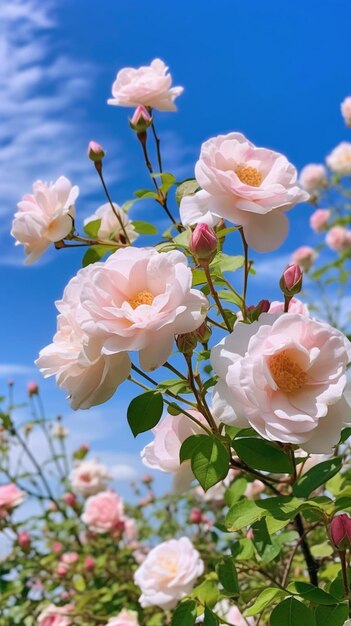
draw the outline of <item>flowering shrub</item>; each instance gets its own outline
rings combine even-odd
[[[339,316],[343,293],[348,289],[351,256],[350,203],[351,143],[341,142],[322,164],[308,164],[299,175],[283,154],[256,146],[238,131],[204,141],[193,177],[181,182],[163,168],[161,145],[156,129],[156,111],[176,111],[175,101],[183,87],[174,87],[167,66],[157,58],[148,67],[122,69],[117,75],[109,104],[136,108],[130,122],[150,175],[151,189],[137,190],[133,201],[121,205],[112,200],[104,178],[105,150],[93,141],[87,150],[108,201],[84,221],[84,237],[77,232],[75,205],[79,190],[62,176],[55,184],[34,183],[33,195],[24,197],[14,218],[12,234],[25,249],[28,263],[39,257],[52,242],[59,249],[86,245],[82,269],[70,280],[57,306],[59,313],[53,342],[41,350],[37,363],[44,376],[54,376],[74,409],[88,409],[110,399],[127,378],[143,391],[130,402],[126,418],[134,436],[149,430],[151,440],[141,453],[145,466],[173,474],[173,493],[160,499],[153,493],[149,476],[144,480],[146,492],[133,508],[111,488],[109,470],[96,461],[85,459],[86,448],[74,453],[79,464],[70,467],[63,444],[57,453],[43,417],[18,427],[12,407],[2,415],[4,459],[0,467],[5,481],[0,490],[0,526],[13,543],[2,573],[4,608],[0,626],[19,623],[27,626],[116,625],[179,626],[231,624],[235,626],[326,626],[343,626],[350,615],[347,553],[351,546],[349,444],[351,413],[348,371],[351,355],[347,318]],[[254,272],[250,249],[267,253],[277,249],[288,235],[288,211],[308,199],[315,208],[310,218],[311,237],[326,239],[312,248],[309,241],[294,252],[291,266],[281,268],[281,301],[249,303],[247,285]],[[133,219],[133,203],[155,201],[171,223],[161,236],[154,224]],[[53,479],[31,451],[30,430],[43,428],[59,481]],[[23,522],[15,512],[26,496],[42,504],[41,512]],[[12,446],[19,445],[32,468],[12,467]],[[307,274],[311,305],[296,298],[303,287],[303,271]],[[60,422],[52,431],[62,444],[67,434]],[[39,390],[33,383],[27,392],[34,405]],[[349,101],[342,103],[342,114],[349,125]],[[243,254],[228,253],[241,245]]]

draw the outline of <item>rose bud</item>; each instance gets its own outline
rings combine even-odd
[[[177,346],[179,350],[182,354],[192,356],[193,352],[196,347],[198,342],[197,338],[194,333],[184,333],[186,334],[181,334],[177,336],[176,341]]]
[[[77,499],[75,495],[71,492],[68,492],[64,494],[63,499],[66,505],[70,507],[75,508],[77,504]]]
[[[83,460],[87,455],[89,451],[89,446],[87,443],[83,443],[78,449],[73,452],[73,458],[76,460]]]
[[[27,390],[29,397],[40,394],[39,393],[39,387],[37,383],[33,381],[32,381],[27,384]]]
[[[88,572],[90,572],[94,570],[96,565],[96,563],[94,559],[90,556],[87,556],[84,561],[84,569]]]
[[[202,262],[209,263],[214,257],[217,251],[217,238],[214,230],[204,223],[196,224],[196,227],[192,233],[189,245],[190,252],[191,252],[199,263],[201,266]]]
[[[153,476],[149,474],[145,474],[142,478],[142,482],[146,485],[151,484],[153,481]]]
[[[133,117],[129,121],[130,127],[138,133],[141,132],[145,132],[150,125],[151,125],[153,120],[145,106],[139,105],[135,110]]]
[[[199,524],[203,521],[203,516],[201,510],[198,508],[194,508],[190,511],[189,518],[190,523]]]
[[[335,516],[332,520],[329,526],[329,533],[330,539],[335,549],[339,551],[344,551],[351,546],[351,519],[348,514],[344,513]]]
[[[64,576],[68,573],[69,569],[68,565],[67,565],[63,563],[59,563],[57,566],[56,570],[56,574],[59,576]]]
[[[202,343],[206,343],[208,342],[210,338],[212,333],[211,329],[207,326],[205,322],[194,331],[194,334],[199,342]]]
[[[292,264],[287,267],[283,273],[279,284],[282,291],[285,296],[291,297],[300,292],[302,287],[303,272],[298,264]]]
[[[88,150],[87,152],[89,159],[95,163],[101,163],[105,155],[105,153],[101,145],[94,141],[90,141],[88,146]]]
[[[257,321],[261,313],[266,313],[268,312],[270,307],[270,303],[268,300],[264,300],[262,299],[256,306],[252,305],[247,308],[247,313],[248,317],[251,322],[256,321]]]
[[[18,544],[22,549],[22,550],[26,552],[30,549],[31,542],[31,538],[28,532],[26,531],[21,531],[18,536]]]

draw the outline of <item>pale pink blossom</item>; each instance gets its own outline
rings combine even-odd
[[[295,457],[298,462],[301,458],[305,460],[302,462],[297,464],[297,472],[299,476],[304,474],[315,466],[329,459],[331,455],[323,454],[310,454],[306,456],[305,450],[299,449],[295,451]]]
[[[335,251],[342,252],[351,249],[351,231],[349,231],[345,228],[341,226],[333,226],[329,231],[326,236],[326,242],[329,247],[330,248]]]
[[[130,544],[136,541],[138,530],[137,524],[135,519],[128,517],[125,516],[123,519],[124,527],[123,534],[124,538],[128,544]]]
[[[20,531],[17,538],[19,546],[25,551],[29,549],[31,545],[31,537],[28,532],[24,530],[25,531]]]
[[[347,96],[341,104],[341,112],[345,122],[347,126],[351,126],[351,96]]]
[[[309,311],[307,305],[297,298],[293,297],[289,302],[288,313],[298,313],[304,315],[309,315]],[[284,312],[285,303],[282,301],[272,301],[269,308],[268,313],[273,314],[280,313]]]
[[[276,249],[285,240],[288,230],[288,222],[285,212],[300,202],[308,200],[309,195],[298,186],[296,169],[283,155],[271,150],[256,147],[240,133],[232,133],[211,138],[202,145],[200,156],[195,168],[196,179],[202,189],[194,194],[182,197],[180,213],[183,224],[188,225],[203,223],[213,226],[223,218],[242,226],[248,243],[256,250],[264,252]]]
[[[137,612],[128,610],[123,610],[115,617],[110,618],[106,626],[140,626],[138,619],[138,615]]]
[[[98,493],[97,495],[91,496],[86,500],[83,514],[82,515],[82,521],[87,525],[89,529],[98,533],[106,533],[121,534],[124,529],[124,506],[123,501],[119,495],[113,491],[109,490]]]
[[[75,491],[84,497],[94,495],[101,491],[105,491],[108,483],[111,478],[111,476],[106,466],[99,463],[95,460],[84,460],[73,468],[70,475],[70,481]]]
[[[292,262],[299,265],[303,271],[308,271],[317,257],[317,253],[314,249],[309,246],[302,246],[296,249],[292,255]]]
[[[130,120],[130,124],[133,129],[137,131],[145,131],[152,123],[152,118],[148,110],[143,105],[139,105],[135,110],[134,114]]]
[[[179,600],[188,594],[192,589],[196,580],[204,572],[204,564],[198,552],[187,537],[165,541],[152,549],[134,575],[134,581],[140,588],[142,592],[139,601],[142,607],[157,606],[165,610],[174,608]]]
[[[287,313],[282,315],[262,314],[258,321],[249,325],[241,323],[235,325],[233,333],[229,335],[212,350],[211,359],[219,380],[214,389],[214,403],[217,419],[227,424],[243,427],[251,426],[265,439],[300,445],[307,452],[328,454],[338,441],[343,425],[351,420],[351,409],[346,399],[346,369],[351,357],[351,344],[341,332],[324,323],[300,314]]]
[[[68,553],[64,553],[61,558],[62,562],[67,565],[71,565],[77,562],[79,558],[79,554],[76,552],[66,552]]]
[[[74,608],[72,604],[68,604],[60,607],[50,604],[40,614],[37,619],[37,626],[71,626],[73,620],[70,615]]]
[[[261,481],[257,479],[256,479],[251,482],[248,483],[246,489],[244,493],[245,497],[249,499],[254,499],[264,491],[265,487],[264,483]]]
[[[24,501],[25,497],[25,492],[20,489],[13,483],[8,483],[10,484],[0,485],[0,519],[4,517],[13,509],[19,505]]]
[[[123,352],[109,356],[101,353],[101,345],[94,336],[90,338],[82,329],[82,323],[88,316],[81,302],[81,294],[86,282],[91,283],[94,265],[89,265],[80,271],[68,284],[64,291],[62,300],[55,303],[59,311],[57,323],[57,331],[53,339],[53,343],[44,348],[40,353],[36,362],[45,378],[55,374],[57,385],[68,392],[72,408],[76,409],[81,408],[86,409],[94,405],[103,403],[111,397],[120,383],[128,377],[130,370],[130,360],[127,354]]]
[[[318,209],[310,216],[310,226],[314,232],[319,233],[326,229],[328,221],[332,212],[328,209]]]
[[[58,576],[63,577],[61,576],[66,576],[69,571],[69,567],[68,564],[63,563],[59,563],[57,566],[55,571]]]
[[[53,242],[57,242],[65,238],[72,230],[75,213],[74,204],[79,193],[79,188],[72,185],[68,179],[62,176],[54,183],[48,184],[37,180],[33,185],[33,194],[26,194],[18,204],[18,210],[15,214],[12,226],[11,234],[16,240],[16,245],[23,244],[27,257],[25,261],[26,264],[32,263],[40,257]]]
[[[333,173],[339,176],[347,176],[351,175],[351,142],[342,142],[337,145],[327,157],[326,161],[329,168]]]
[[[235,626],[254,626],[256,620],[252,617],[244,618],[241,612],[237,606],[231,606],[228,612],[225,616],[226,621]]]
[[[112,87],[112,92],[113,98],[108,100],[108,104],[129,107],[141,105],[163,111],[176,111],[177,109],[174,103],[175,98],[179,96],[183,91],[183,87],[171,87],[172,81],[171,75],[167,73],[168,68],[162,60],[158,59],[154,59],[149,66],[142,66],[138,68],[125,68],[119,71]]]
[[[101,222],[97,232],[98,239],[107,241],[108,240],[116,241],[121,244],[126,244],[126,239],[120,223],[112,209],[110,203],[105,203],[96,210],[95,213],[84,220],[84,227],[93,222],[101,219]],[[138,235],[132,223],[129,219],[127,214],[117,203],[113,203],[116,212],[120,218],[126,233],[131,243],[137,239]]]
[[[299,183],[303,189],[310,193],[315,192],[326,187],[328,183],[327,174],[327,170],[323,164],[316,164],[312,163],[307,165],[301,170],[299,178]]]
[[[179,457],[179,454],[182,443],[192,435],[203,434],[203,429],[184,414],[180,414],[175,416],[167,414],[157,426],[153,430],[154,440],[145,446],[141,453],[142,462],[148,467],[173,474],[173,492],[180,493],[189,488],[194,476],[190,466],[190,461],[184,461],[181,465]],[[198,411],[190,409],[189,413],[202,423],[206,423],[204,418]]]

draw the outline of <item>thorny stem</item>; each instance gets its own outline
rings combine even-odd
[[[151,126],[156,145],[157,157],[158,161],[159,171],[161,174],[163,171],[162,164],[162,160],[160,148],[160,140],[157,134],[154,122],[153,120]]]
[[[217,432],[218,430],[211,413],[208,408],[204,403],[201,394],[196,385],[196,382],[193,370],[191,356],[187,355],[184,355],[185,359],[187,363],[189,375],[189,383],[197,402],[197,407],[200,413],[205,417],[213,432]]]
[[[246,310],[246,301],[248,281],[248,277],[250,269],[250,264],[248,258],[248,245],[244,233],[243,229],[242,227],[238,229],[242,240],[244,253],[244,279],[242,296],[243,304],[243,316],[245,321],[247,315]]]
[[[113,203],[107,188],[102,172],[102,165],[95,162],[95,168],[99,176],[108,201],[115,216],[120,225],[127,244],[130,245],[131,242],[127,233],[122,219],[118,213]]]
[[[225,324],[227,328],[230,333],[232,332],[232,329],[230,324],[227,318],[215,288],[213,284],[208,264],[205,264],[204,267],[205,274],[207,282],[209,286],[210,292],[220,312]]]

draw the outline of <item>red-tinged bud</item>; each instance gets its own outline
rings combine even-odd
[[[58,541],[54,541],[52,544],[51,548],[53,552],[57,554],[61,552],[62,552],[63,546],[63,544],[62,543]]]
[[[129,121],[130,127],[138,133],[143,133],[149,128],[152,123],[153,119],[150,115],[148,110],[144,106],[140,105],[135,109],[133,116]]]
[[[247,539],[252,540],[254,539],[254,533],[252,529],[253,528],[249,528],[247,532],[246,537]]]
[[[18,544],[24,552],[26,552],[30,549],[31,543],[31,538],[28,532],[26,531],[21,531],[18,536]]]
[[[202,325],[194,331],[194,334],[199,342],[202,343],[206,343],[208,342],[210,338],[212,333],[211,329],[207,326],[205,322]]]
[[[176,336],[176,343],[179,350],[182,354],[190,356],[192,355],[194,350],[196,347],[198,342],[197,338],[194,333],[187,333]]]
[[[153,481],[153,476],[150,474],[145,474],[142,478],[142,482],[146,485],[148,485],[152,483]]]
[[[284,272],[280,280],[280,288],[285,296],[291,297],[301,292],[302,286],[303,273],[300,266],[297,264],[292,264],[287,267]]]
[[[68,492],[64,494],[63,499],[66,505],[72,508],[75,508],[77,504],[77,499],[75,495],[71,492]]]
[[[105,153],[101,145],[94,141],[90,141],[88,146],[88,150],[87,152],[89,159],[95,163],[101,163],[105,155]]]
[[[217,251],[217,238],[213,229],[206,224],[201,223],[197,225],[192,233],[189,245],[190,252],[192,253],[201,266],[204,261],[207,265],[213,259]]]
[[[203,521],[203,516],[201,510],[198,508],[194,508],[190,511],[189,518],[190,523],[199,524]]]
[[[76,460],[83,460],[87,455],[89,451],[89,445],[85,443],[78,448],[78,449],[73,452],[73,458]]]
[[[94,559],[90,556],[87,556],[84,561],[84,569],[88,572],[90,572],[94,570],[96,565],[96,563]]]
[[[65,576],[68,572],[69,570],[69,566],[64,563],[59,563],[57,566],[56,570],[56,574],[61,577]]]
[[[346,549],[351,547],[351,519],[348,514],[344,513],[335,516],[332,520],[329,526],[329,533],[330,539],[335,549],[339,551],[345,551]]]
[[[29,397],[40,394],[39,393],[39,388],[38,384],[34,381],[32,381],[27,384],[27,390]]]
[[[252,305],[248,307],[246,311],[248,319],[252,322],[257,321],[261,313],[265,313],[269,311],[270,306],[270,302],[267,300],[261,300],[256,306]]]

